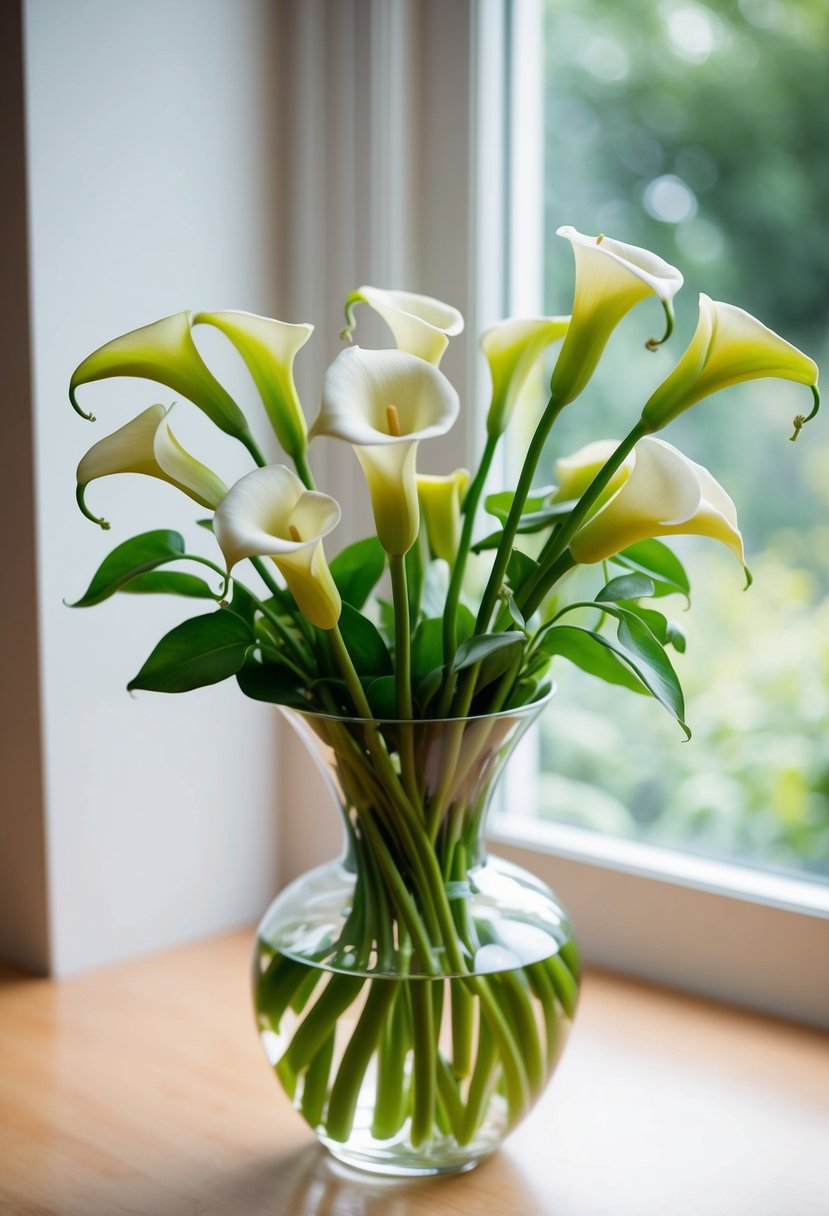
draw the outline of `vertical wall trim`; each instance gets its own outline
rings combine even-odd
[[[3,369],[4,404],[0,416],[0,449],[4,455],[0,483],[0,517],[8,524],[2,566],[0,658],[4,689],[0,707],[0,955],[37,972],[47,972],[50,960],[48,920],[40,708],[40,677],[36,559],[32,386],[30,360],[29,278],[27,247],[27,196],[22,14],[20,5],[13,0],[0,6],[0,176],[3,182],[0,228],[0,261],[5,275],[0,301],[0,365]]]

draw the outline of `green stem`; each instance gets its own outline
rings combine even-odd
[[[523,511],[545,443],[561,408],[555,397],[551,396],[529,445],[509,514],[484,593],[475,626],[476,634],[486,632],[506,571]]]
[[[246,430],[237,436],[246,448],[258,466],[263,467],[267,465],[267,460],[250,432]]]
[[[296,453],[293,459],[297,472],[301,480],[307,489],[313,491],[316,487],[312,472],[308,463],[306,452]]]
[[[398,715],[401,720],[410,723],[413,717],[411,682],[411,634],[407,576],[404,556],[389,554],[389,565],[392,584],[395,624],[395,678]],[[404,785],[414,808],[418,806],[418,794],[414,760],[414,745],[411,726],[400,725],[400,756]]]
[[[430,981],[423,979],[409,980],[408,989],[411,1001],[414,1055],[413,1070],[413,1095],[410,1137],[413,1146],[418,1147],[430,1138],[435,1114],[436,1088],[436,1062],[437,1048],[431,988]]]
[[[395,992],[394,982],[387,980],[373,980],[362,1012],[344,1053],[330,1094],[326,1124],[327,1134],[332,1139],[343,1143],[347,1140],[351,1132],[359,1094],[369,1062],[382,1032]]]
[[[645,424],[640,420],[619,445],[587,488],[570,514],[555,532],[555,541],[525,590],[520,607],[525,616],[529,616],[538,606],[561,573],[558,563],[564,556],[575,534],[581,526],[598,497],[639,440],[648,433]],[[575,564],[571,558],[569,565]]]
[[[443,662],[450,668],[457,646],[457,614],[465,571],[469,555],[479,502],[485,485],[500,436],[488,435],[478,470],[467,492],[462,509],[464,520],[459,546],[452,572],[443,617]]]

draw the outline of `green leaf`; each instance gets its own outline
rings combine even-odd
[[[611,641],[599,634],[580,627],[568,625],[555,625],[548,630],[540,644],[540,649],[551,657],[558,655],[569,660],[587,673],[608,683],[622,686],[640,694],[649,695],[649,690],[631,669],[627,657],[620,657],[617,649]]]
[[[120,588],[121,592],[133,594],[169,594],[195,598],[200,598],[216,600],[217,595],[204,580],[190,574],[156,570],[136,575]]]
[[[422,620],[415,631],[412,641],[411,656],[412,679],[415,683],[433,670],[443,665],[443,617],[437,617]]]
[[[416,699],[423,714],[430,702],[442,685],[444,676],[444,669],[441,665],[427,673],[416,685]]]
[[[458,647],[452,666],[454,673],[481,664],[476,687],[481,689],[499,677],[508,669],[523,645],[525,640],[522,634],[512,631],[503,633],[477,635],[464,642]]]
[[[610,580],[594,598],[597,603],[633,600],[643,597],[651,597],[654,593],[654,584],[651,578],[643,574],[637,573],[619,576]]]
[[[625,602],[619,605],[640,617],[663,646],[671,645],[680,653],[685,653],[686,641],[685,634],[676,623],[668,619],[660,612],[653,609],[643,607],[637,603]]]
[[[373,714],[379,719],[397,719],[398,711],[395,677],[391,675],[386,675],[373,680],[366,689],[366,694]]]
[[[123,585],[139,574],[153,570],[158,566],[182,558],[185,554],[185,543],[183,537],[177,532],[169,530],[158,530],[145,533],[130,539],[117,546],[103,561],[83,596],[69,607],[88,607],[102,602],[121,589]]]
[[[386,554],[375,535],[346,546],[330,563],[330,572],[344,602],[359,610],[363,607],[369,595],[383,574],[386,561]]]
[[[630,546],[613,557],[612,561],[629,569],[643,572],[651,576],[655,586],[654,595],[663,596],[670,594],[682,594],[690,603],[690,583],[684,567],[678,557],[667,545],[656,539],[648,539]]]
[[[504,525],[507,521],[515,496],[515,490],[506,490],[487,496],[485,500],[485,510],[496,518]],[[545,506],[549,498],[555,491],[557,487],[553,486],[547,486],[531,492],[527,498],[522,511],[522,515],[535,512]]]
[[[243,619],[252,629],[257,608],[255,601],[248,590],[239,582],[233,579],[231,601],[226,605],[227,609]]]
[[[308,709],[311,703],[302,693],[296,675],[287,668],[274,664],[264,664],[252,659],[248,658],[236,675],[237,682],[242,692],[251,699],[301,709]]]
[[[390,654],[382,637],[374,624],[349,604],[344,602],[339,627],[355,668],[362,677],[377,677],[391,674],[393,669]]]
[[[161,639],[137,675],[127,686],[130,691],[141,689],[172,693],[188,691],[218,682],[238,672],[244,662],[249,647],[255,640],[252,629],[236,614],[225,609],[221,609],[214,613],[189,619],[177,626]]]
[[[518,592],[523,585],[528,581],[538,568],[538,563],[532,558],[519,549],[513,549],[508,561],[506,573],[509,584],[514,592]]]
[[[196,521],[197,526],[201,527],[213,533],[213,520],[211,516],[211,518],[207,518]]]

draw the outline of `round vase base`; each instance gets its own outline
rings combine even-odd
[[[410,1155],[401,1155],[398,1150],[390,1149],[385,1155],[382,1150],[369,1151],[330,1140],[324,1136],[319,1136],[320,1142],[337,1161],[353,1169],[391,1178],[422,1178],[467,1172],[473,1169],[490,1154],[485,1152],[469,1157],[448,1157],[442,1161],[438,1156],[429,1161],[428,1148],[419,1158],[413,1150]]]

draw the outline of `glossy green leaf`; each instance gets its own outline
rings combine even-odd
[[[539,647],[548,656],[562,656],[586,672],[611,684],[619,685],[638,693],[649,695],[649,690],[632,670],[626,657],[620,657],[616,646],[610,640],[595,632],[573,625],[555,625],[546,632]]]
[[[443,619],[439,617],[422,620],[416,630],[412,641],[411,662],[413,682],[417,682],[432,670],[441,666],[443,662]]]
[[[252,629],[236,614],[224,608],[214,613],[189,619],[177,626],[161,639],[137,675],[127,686],[130,691],[141,689],[172,693],[183,692],[216,683],[237,673],[244,663],[249,647],[255,641]]]
[[[182,558],[185,554],[185,543],[183,537],[177,532],[169,530],[158,530],[145,533],[127,540],[118,546],[104,559],[83,596],[69,607],[88,607],[102,602],[121,589],[126,583],[142,573],[150,571],[161,565]]]
[[[641,597],[651,597],[654,593],[654,581],[646,575],[638,573],[632,573],[628,575],[621,575],[610,580],[595,597],[596,603],[615,602],[637,599]]]
[[[690,603],[690,583],[683,565],[674,552],[662,542],[656,539],[648,539],[630,546],[613,557],[612,561],[629,569],[642,572],[650,576],[654,584],[654,596],[664,596],[670,594],[682,594]]]
[[[511,631],[506,633],[476,635],[459,645],[452,666],[452,671],[457,672],[480,665],[476,688],[481,689],[505,673],[522,648],[525,640],[523,634]]]
[[[373,680],[366,689],[366,694],[373,714],[379,719],[394,719],[398,717],[398,710],[395,677],[390,675],[386,675]]]
[[[355,668],[362,677],[377,677],[392,674],[392,661],[384,640],[374,624],[349,604],[344,603],[339,623],[339,627]]]
[[[196,576],[184,573],[156,570],[152,570],[137,575],[122,586],[119,591],[134,594],[168,594],[194,598],[217,599],[217,593],[202,579]]]
[[[515,490],[505,490],[487,496],[484,503],[486,511],[504,524],[508,518],[515,496]],[[527,498],[521,515],[534,513],[546,505],[550,497],[556,490],[556,486],[547,486],[531,492]]]
[[[386,555],[376,535],[356,542],[343,549],[330,563],[331,574],[343,600],[357,610],[362,608],[371,592],[381,577],[385,567]]]
[[[249,658],[236,674],[237,682],[242,692],[251,699],[301,709],[308,709],[311,703],[302,693],[296,675],[287,668],[279,665],[259,662]]]

